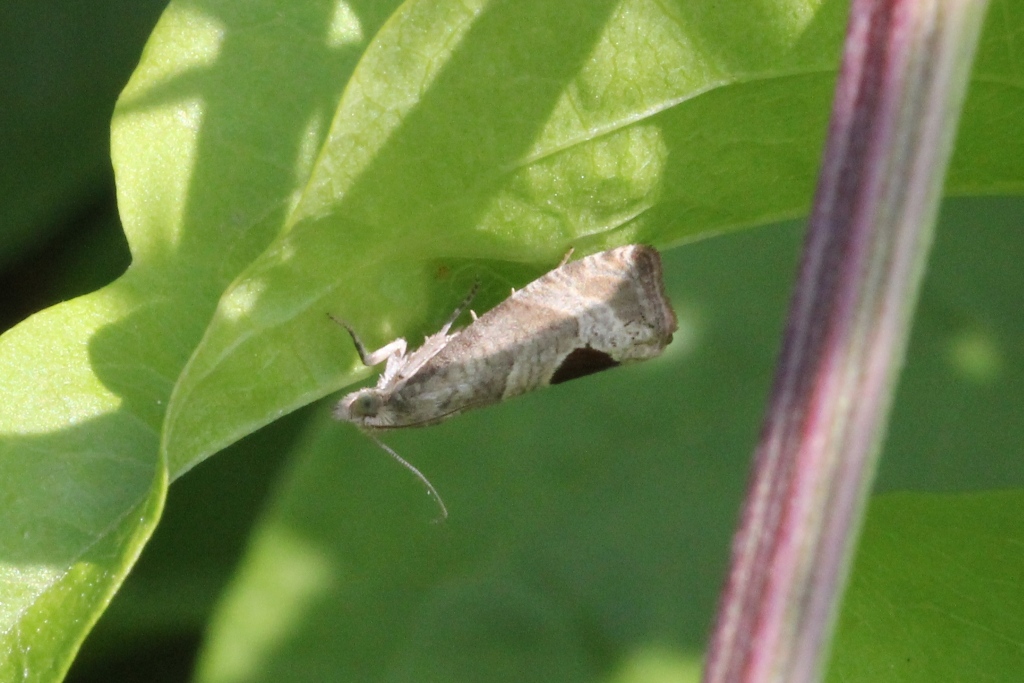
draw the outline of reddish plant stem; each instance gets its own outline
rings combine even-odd
[[[734,540],[732,564],[703,679],[709,683],[778,681],[796,683],[819,679],[871,483],[933,231],[941,187],[986,3],[975,0],[853,0],[823,165],[769,409],[755,456],[754,471],[739,530]]]

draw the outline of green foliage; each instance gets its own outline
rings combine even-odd
[[[1018,681],[1024,668],[1022,649],[1024,586],[1021,579],[1024,521],[1021,514],[1024,498],[1020,491],[966,495],[892,494],[878,498],[872,507],[849,592],[832,667],[832,680],[854,683],[884,680],[900,681],[959,680]]]
[[[365,376],[345,336],[326,317],[331,312],[353,322],[371,344],[433,332],[477,276],[486,284],[476,305],[485,309],[553,264],[573,245],[581,253],[634,241],[668,247],[715,233],[803,215],[811,200],[845,16],[842,3],[790,4],[574,1],[259,2],[174,2],[167,8],[116,108],[111,139],[119,210],[133,258],[129,271],[108,287],[35,315],[0,339],[0,482],[6,515],[0,533],[0,680],[57,680],[137,558],[161,515],[168,482],[258,428]],[[377,677],[399,680],[530,680],[656,680],[694,671],[725,561],[727,540],[773,359],[796,242],[792,229],[774,240],[753,234],[674,252],[672,292],[686,324],[674,358],[568,385],[424,432],[396,435],[392,445],[427,467],[456,515],[443,529],[424,523],[432,513],[412,481],[350,430],[313,418],[290,451],[295,463],[258,530],[237,582],[214,622],[199,677],[212,681]],[[1022,67],[1007,46],[1021,29],[1019,2],[994,6],[950,174],[952,192],[1019,192],[1024,176],[1018,90],[1007,86]],[[1021,358],[1005,351],[988,381],[1020,376]],[[181,594],[217,590],[198,577],[182,581]],[[992,339],[977,307],[971,326],[953,326]],[[1021,316],[996,297],[990,315]],[[151,608],[164,616],[178,599]],[[184,621],[206,615],[178,608]]]

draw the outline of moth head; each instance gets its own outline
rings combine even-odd
[[[347,395],[338,403],[333,415],[338,419],[351,422],[361,422],[368,418],[376,417],[382,405],[382,400],[378,392],[369,388],[365,388]]]

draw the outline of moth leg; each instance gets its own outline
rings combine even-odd
[[[329,317],[348,331],[353,341],[359,356],[363,364],[369,367],[375,366],[393,356],[403,356],[406,351],[406,342],[403,338],[399,338],[380,348],[372,352],[368,352],[366,348],[354,330],[348,323],[329,314]]]
[[[571,246],[564,256],[556,269],[566,265],[574,252],[575,248]]]
[[[442,330],[446,332],[462,313],[470,304],[479,290],[481,280],[477,279],[466,297],[458,306],[446,322],[442,327]],[[474,321],[476,318],[475,313],[474,315]]]

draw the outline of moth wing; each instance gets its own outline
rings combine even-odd
[[[449,326],[447,325],[438,332],[426,338],[423,345],[404,357],[392,368],[390,360],[382,378],[381,386],[386,384],[389,389],[395,390],[419,372],[421,368],[443,349],[459,332],[451,335],[447,334]]]

